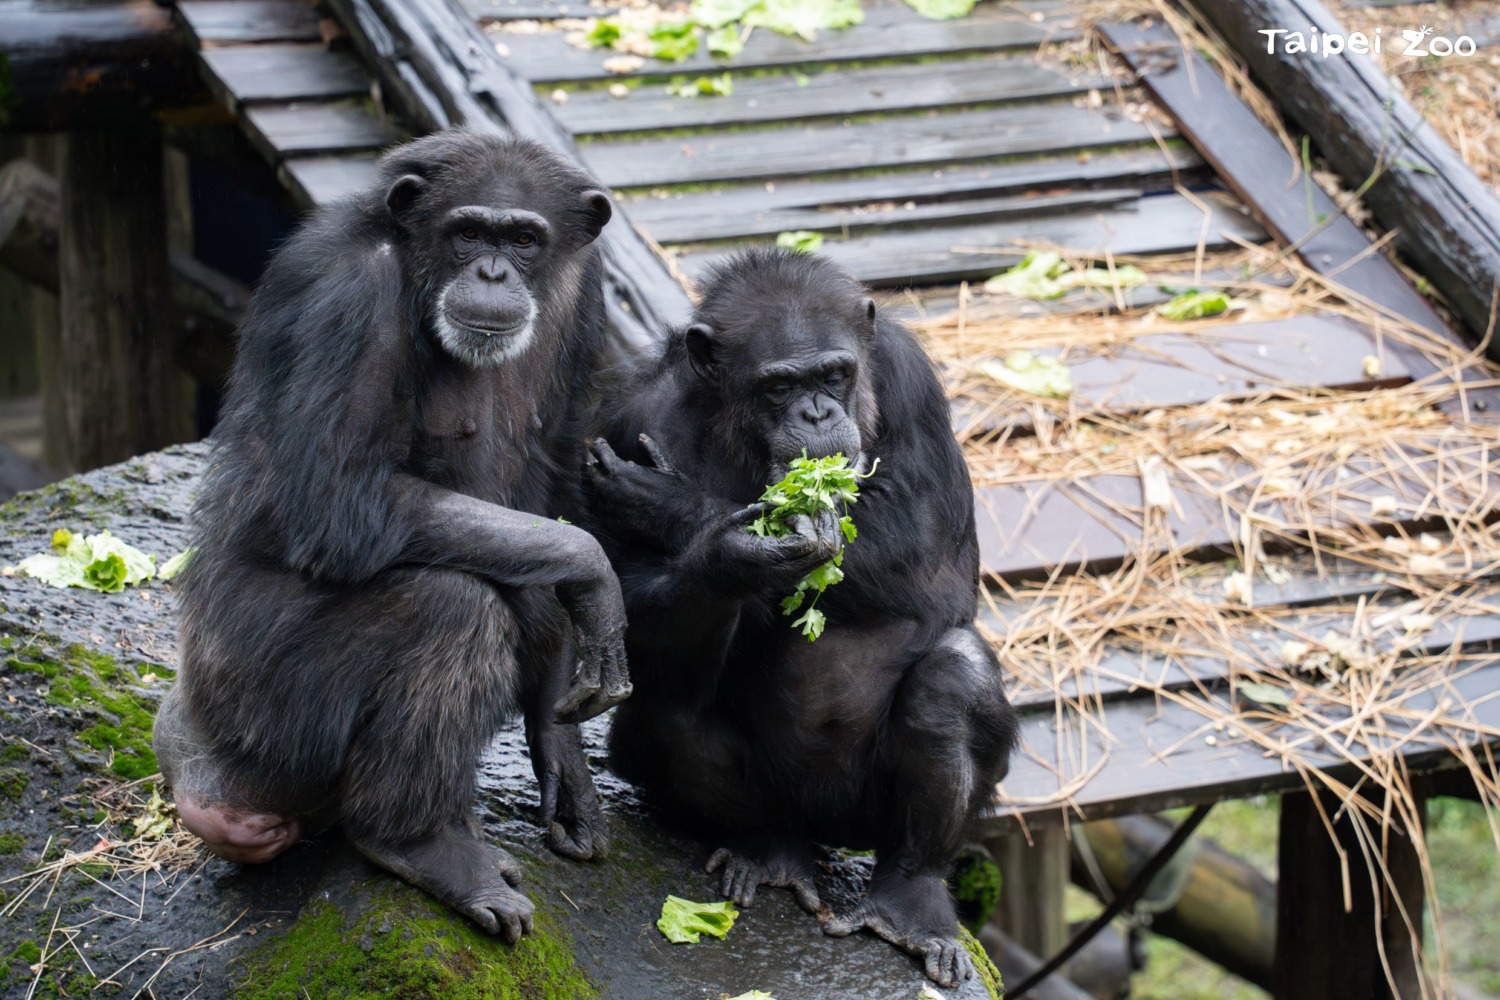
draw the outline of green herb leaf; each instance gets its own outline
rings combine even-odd
[[[1252,701],[1265,706],[1278,707],[1288,707],[1292,702],[1291,692],[1284,688],[1269,683],[1241,681],[1237,686],[1237,690],[1240,695]]]
[[[658,928],[672,943],[698,943],[703,932],[722,940],[733,925],[739,913],[729,900],[712,903],[699,903],[669,895],[664,902],[660,918],[657,923]]]
[[[1231,304],[1229,296],[1223,292],[1207,292],[1196,289],[1180,294],[1158,307],[1157,311],[1162,315],[1173,320],[1181,321],[1217,315],[1228,310]]]
[[[168,581],[178,575],[197,551],[197,547],[191,547],[173,556],[162,566],[157,570],[157,578]]]
[[[953,19],[962,17],[968,14],[976,4],[977,0],[905,0],[909,6],[923,16],[932,19]]]
[[[715,77],[702,76],[690,81],[685,77],[674,77],[667,87],[668,93],[674,96],[695,98],[702,96],[727,96],[733,93],[733,82],[730,74],[725,73]]]
[[[1000,293],[1040,300],[1054,299],[1062,296],[1067,290],[1055,279],[1068,268],[1058,253],[1049,251],[1032,251],[1027,253],[1021,262],[1005,272],[986,281],[983,287],[986,293]]]
[[[764,27],[781,34],[800,37],[807,42],[816,41],[818,30],[843,28],[863,23],[864,16],[858,0],[763,0],[746,13],[742,20],[745,25],[753,27]]]
[[[810,606],[807,611],[793,623],[793,628],[800,628],[801,634],[807,637],[810,642],[816,641],[823,633],[826,623],[826,615]]]
[[[798,230],[800,231],[785,231],[778,234],[776,240],[776,247],[802,253],[816,253],[820,251],[823,245],[824,239],[823,235],[814,231]]]
[[[1069,270],[1057,277],[1058,284],[1065,288],[1090,287],[1107,289],[1132,287],[1145,283],[1148,279],[1144,271],[1132,265],[1117,266],[1112,273],[1106,268],[1088,268],[1081,271]]]

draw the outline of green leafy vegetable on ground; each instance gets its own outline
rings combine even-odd
[[[599,19],[585,37],[590,46],[595,48],[612,47],[622,36],[623,32],[618,22],[612,19]]]
[[[737,25],[731,23],[710,31],[707,37],[707,47],[711,56],[722,59],[729,59],[739,54],[744,48],[744,37]]]
[[[52,553],[34,555],[21,561],[16,568],[20,572],[56,587],[75,587],[109,593],[123,591],[125,587],[151,579],[156,573],[155,558],[119,540],[107,531],[84,538],[66,529],[57,529],[51,536]]]
[[[1180,294],[1158,307],[1158,313],[1170,319],[1180,321],[1206,317],[1220,314],[1230,309],[1231,301],[1227,293],[1220,291],[1202,291],[1194,289]]]
[[[969,14],[978,0],[905,0],[908,5],[924,17],[932,19],[953,19],[962,17]]]
[[[817,459],[809,459],[805,453],[792,461],[790,470],[781,481],[768,487],[759,500],[770,505],[766,513],[749,525],[747,530],[761,537],[782,537],[792,533],[791,520],[800,515],[814,517],[825,510],[840,513],[839,526],[847,543],[853,543],[858,533],[847,507],[858,500],[859,481],[874,474],[875,466],[862,475],[851,468],[847,458],[840,453]],[[801,608],[809,590],[815,591],[813,599],[802,615],[791,624],[812,642],[820,637],[826,625],[826,616],[816,609],[816,603],[826,589],[844,579],[842,568],[843,550],[805,575],[794,592],[781,602],[783,615],[790,616]]]
[[[732,1000],[776,1000],[773,996],[765,991],[757,990],[752,990],[748,992],[729,999]]]
[[[704,96],[729,96],[733,91],[733,82],[730,74],[725,73],[715,77],[703,76],[690,80],[686,77],[674,77],[667,87],[667,92],[677,97],[694,98]]]
[[[191,547],[169,558],[167,562],[157,570],[157,578],[165,581],[169,581],[179,574],[196,552],[197,547]]]
[[[824,240],[823,235],[814,231],[801,230],[797,231],[783,231],[777,235],[776,244],[778,248],[786,249],[801,253],[816,253],[821,250]]]
[[[680,61],[692,55],[698,48],[697,26],[691,21],[661,23],[651,29],[648,36],[653,44],[652,54],[655,58],[667,61]]]
[[[1147,279],[1144,272],[1133,266],[1120,266],[1112,270],[1095,267],[1075,271],[1057,252],[1033,250],[1027,253],[1021,262],[1002,274],[990,278],[984,285],[984,291],[1040,300],[1061,298],[1070,288],[1091,287],[1108,289],[1132,287],[1144,283]]]
[[[711,903],[698,903],[668,894],[663,906],[661,914],[657,923],[658,928],[672,943],[698,943],[703,932],[720,939],[724,938],[733,925],[739,913],[729,900]]]
[[[689,16],[693,22],[711,29],[722,28],[742,19],[761,0],[692,0],[689,10]]]
[[[742,21],[746,26],[763,27],[781,34],[800,37],[809,42],[816,41],[818,30],[842,28],[860,24],[865,19],[858,0],[763,0],[746,13]]]
[[[1072,390],[1071,376],[1068,367],[1055,357],[1037,354],[1027,350],[1017,350],[1006,354],[1003,364],[992,361],[982,363],[979,368],[983,374],[1001,383],[1024,392],[1045,397],[1064,399],[1070,395]]]

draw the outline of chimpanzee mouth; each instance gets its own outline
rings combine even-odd
[[[518,356],[526,351],[532,342],[536,324],[536,311],[534,307],[516,323],[506,326],[500,326],[471,321],[441,310],[437,314],[436,332],[441,345],[453,356],[475,368],[488,368]]]
[[[513,324],[505,327],[490,326],[478,323],[466,321],[450,315],[446,318],[452,326],[472,335],[488,339],[497,338],[507,338],[519,335],[525,332],[532,322],[532,316],[525,317]]]

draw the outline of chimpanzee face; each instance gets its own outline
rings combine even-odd
[[[696,323],[685,331],[689,357],[698,376],[717,390],[744,435],[762,443],[774,466],[784,466],[805,451],[810,458],[840,453],[852,458],[863,450],[862,428],[873,421],[873,397],[868,385],[865,357],[874,323],[874,303],[867,298],[839,296],[812,301],[789,299],[790,309],[769,309],[745,303],[742,311],[720,301],[713,312],[716,323]]]
[[[434,337],[446,352],[473,368],[494,367],[523,354],[534,340],[539,317],[550,299],[575,298],[579,276],[575,255],[595,239],[612,212],[603,192],[581,186],[577,173],[563,164],[535,166],[536,151],[523,147],[512,160],[488,164],[489,175],[444,181],[411,175],[399,177],[388,192],[387,207],[406,232],[410,251],[429,288],[425,311]]]

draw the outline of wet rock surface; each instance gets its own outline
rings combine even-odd
[[[23,577],[0,578],[0,880],[0,997],[104,995],[174,997],[395,996],[718,1000],[761,989],[779,1000],[914,1000],[927,983],[914,960],[867,934],[828,939],[785,891],[764,889],[723,940],[672,946],[654,927],[666,894],[713,901],[717,882],[701,868],[713,847],[662,827],[642,806],[630,786],[607,772],[602,719],[584,727],[613,838],[608,860],[582,865],[551,854],[536,820],[537,790],[518,725],[500,734],[481,762],[478,800],[487,834],[522,860],[528,893],[538,905],[538,933],[512,948],[485,936],[347,850],[334,832],[305,843],[268,865],[241,868],[204,855],[180,830],[155,843],[134,838],[150,793],[149,718],[178,665],[171,585],[158,581],[114,595],[50,587]],[[188,544],[187,514],[207,448],[190,444],[72,479],[0,504],[0,567],[46,549],[53,529],[108,530],[163,562]],[[858,896],[868,875],[868,859],[830,855],[820,867],[820,893],[839,909]],[[941,996],[977,1000],[992,995],[978,978]]]

